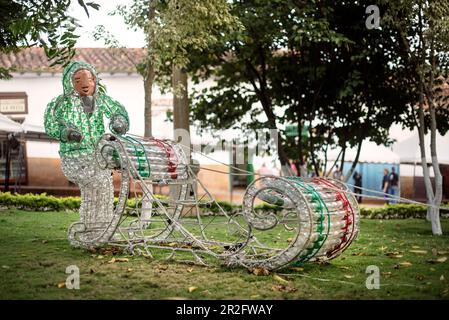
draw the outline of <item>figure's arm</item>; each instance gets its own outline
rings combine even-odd
[[[63,103],[63,97],[60,96],[50,102],[47,106],[44,116],[44,125],[47,135],[56,139],[62,142],[80,142],[82,139],[82,135],[79,131],[74,128],[70,127],[64,123],[60,110],[57,110],[59,106]]]
[[[105,94],[103,102],[105,103],[105,113],[106,117],[110,119],[110,128],[113,133],[120,134],[124,134],[128,131],[129,127],[129,118],[128,114],[126,110],[122,104],[106,95]]]

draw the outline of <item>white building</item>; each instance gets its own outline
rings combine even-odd
[[[42,48],[29,48],[15,54],[0,55],[0,66],[15,69],[11,80],[0,80],[0,112],[11,119],[24,124],[29,131],[41,132],[39,136],[27,137],[24,150],[25,161],[22,166],[17,159],[19,155],[12,152],[10,183],[15,185],[20,173],[23,177],[20,184],[23,192],[45,192],[59,195],[77,193],[76,186],[68,182],[60,168],[59,151],[59,143],[48,138],[43,132],[43,117],[47,104],[55,97],[62,93],[62,66],[51,67]],[[102,82],[106,87],[108,95],[122,103],[126,108],[130,117],[130,133],[137,135],[144,135],[144,95],[143,78],[136,72],[135,65],[145,56],[142,49],[79,48],[73,60],[81,60],[94,65]],[[152,96],[152,133],[157,138],[173,138],[173,124],[167,120],[166,112],[172,108],[172,94],[162,94],[157,86],[154,86]],[[229,200],[230,180],[229,176],[201,170],[200,179],[204,180],[208,188],[220,199]],[[3,189],[5,183],[6,145],[6,130],[0,136],[1,153],[0,182]],[[227,167],[202,158],[202,166],[227,171]],[[193,142],[198,144],[203,142],[201,136],[195,135],[196,130],[191,129]],[[214,155],[224,162],[229,162],[229,155],[218,153]]]

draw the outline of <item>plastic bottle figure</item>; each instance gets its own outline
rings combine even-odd
[[[102,239],[102,232],[111,220],[113,213],[114,191],[111,170],[106,170],[99,167],[94,154],[97,141],[105,133],[104,116],[110,120],[110,130],[115,134],[125,134],[129,127],[129,119],[125,108],[106,94],[105,89],[100,83],[94,67],[84,62],[74,61],[66,66],[63,72],[63,94],[58,96],[49,103],[45,112],[45,117],[44,121],[46,133],[50,136],[60,141],[60,147],[61,165],[63,172],[68,179],[78,185],[81,191],[80,222],[85,225],[82,235],[84,241],[90,241],[94,244],[105,242],[109,239]]]

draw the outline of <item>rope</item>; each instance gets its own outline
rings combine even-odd
[[[449,209],[444,207],[417,201],[405,198],[398,196],[391,195],[380,191],[359,187],[346,183],[346,185],[366,191],[383,195],[382,197],[378,196],[370,195],[362,195],[362,197],[367,198],[385,201],[385,196],[389,199],[394,200],[405,203],[420,205],[436,209],[448,210]],[[215,159],[193,148],[182,145],[180,145],[184,148],[188,148],[194,153],[199,154],[217,163],[221,164],[225,166],[233,169],[243,173],[236,173],[228,172],[212,169],[197,165],[189,165],[194,166],[201,168],[203,170],[211,171],[223,174],[240,176],[238,175],[255,175],[261,177],[270,177],[270,175],[266,175],[248,171],[231,165]],[[321,186],[325,189],[342,192],[343,192],[357,197],[361,195],[347,190],[343,190],[326,186]]]

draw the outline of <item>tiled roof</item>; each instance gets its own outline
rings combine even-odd
[[[145,53],[144,49],[138,48],[77,48],[73,60],[81,60],[93,65],[98,72],[108,72],[113,73],[122,72],[131,73],[136,72],[135,65],[139,63],[144,57]],[[62,72],[62,66],[57,66],[51,67],[43,48],[33,47],[21,50],[20,52],[7,54],[0,54],[0,67],[9,68],[14,68],[16,72]]]

